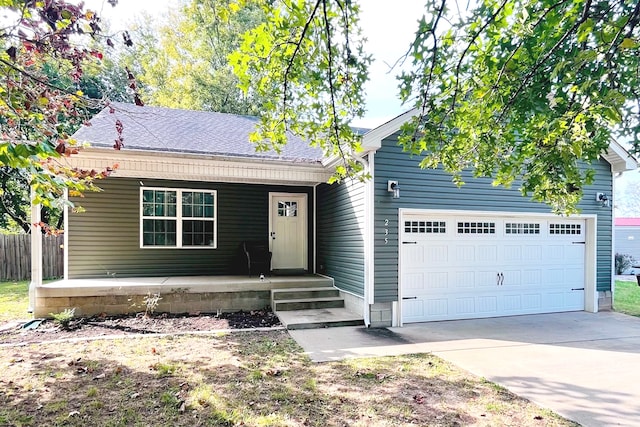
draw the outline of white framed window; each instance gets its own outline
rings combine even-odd
[[[213,190],[181,189],[168,188],[140,187],[140,248],[202,248],[211,249],[217,247],[217,192]]]

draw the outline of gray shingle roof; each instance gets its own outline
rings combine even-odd
[[[288,142],[280,154],[273,151],[256,152],[253,144],[249,142],[249,136],[258,122],[258,118],[253,117],[211,112],[185,110],[146,106],[142,107],[131,104],[114,102],[110,104],[115,111],[111,112],[108,106],[90,120],[92,126],[84,126],[73,135],[80,142],[88,142],[94,147],[112,147],[117,136],[115,122],[119,119],[123,125],[124,150],[128,149],[197,154],[281,160],[293,162],[318,162],[323,158],[321,149],[311,147],[303,140],[293,135],[288,135]]]

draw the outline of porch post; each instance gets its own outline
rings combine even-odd
[[[28,313],[34,313],[35,309],[36,297],[37,288],[42,285],[42,236],[40,224],[41,220],[41,205],[34,203],[35,199],[35,191],[31,187],[31,214],[30,218],[31,232],[31,280],[29,286],[29,302]]]

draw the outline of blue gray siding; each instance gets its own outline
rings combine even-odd
[[[268,236],[269,192],[305,193],[309,195],[308,218],[312,225],[313,202],[312,187],[299,187],[170,181],[144,179],[144,185],[148,187],[207,189],[217,190],[217,249],[141,249],[139,236],[140,222],[139,192],[140,180],[111,177],[98,183],[103,190],[99,193],[86,193],[84,198],[72,200],[87,210],[83,213],[70,213],[67,230],[68,236],[69,278],[83,278],[115,276],[125,277],[197,275],[219,275],[237,273],[237,256],[240,243],[245,240],[266,240]],[[308,265],[312,265],[313,237],[309,226],[309,260]]]
[[[465,185],[458,189],[451,181],[451,176],[441,170],[420,169],[418,165],[420,159],[403,152],[397,145],[397,139],[392,137],[383,141],[382,147],[375,154],[375,302],[397,301],[398,277],[398,208],[432,209],[550,213],[548,205],[533,202],[522,195],[517,188],[506,189],[502,187],[493,187],[489,178],[476,179],[465,175]],[[611,208],[602,208],[595,203],[595,192],[604,192],[610,196],[612,192],[612,181],[611,166],[603,160],[593,165],[596,172],[596,184],[585,189],[585,198],[579,206],[583,214],[598,214],[597,247],[597,289],[601,291],[610,290],[611,276],[611,266],[612,212]],[[387,180],[398,180],[401,191],[400,199],[393,199],[387,189]],[[384,236],[385,228],[389,234]]]
[[[365,214],[364,210],[365,202],[364,184],[356,181],[349,181],[342,184],[322,184],[317,187],[318,210],[317,227],[317,271],[334,278],[335,284],[338,288],[360,296],[364,296],[364,224]]]
[[[640,227],[636,226],[615,226],[615,253],[626,255],[631,255],[636,260],[640,261]],[[633,271],[637,271],[639,269],[633,269]]]

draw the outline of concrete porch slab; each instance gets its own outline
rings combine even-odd
[[[308,287],[333,286],[333,279],[314,275],[303,275],[299,276],[272,276],[266,277],[261,281],[259,277],[237,276],[191,276],[157,277],[113,278],[79,279],[61,280],[44,284],[37,288],[38,297],[98,296],[117,295],[140,295],[150,293],[166,293],[172,290],[188,293],[218,292],[265,291],[273,289]]]

